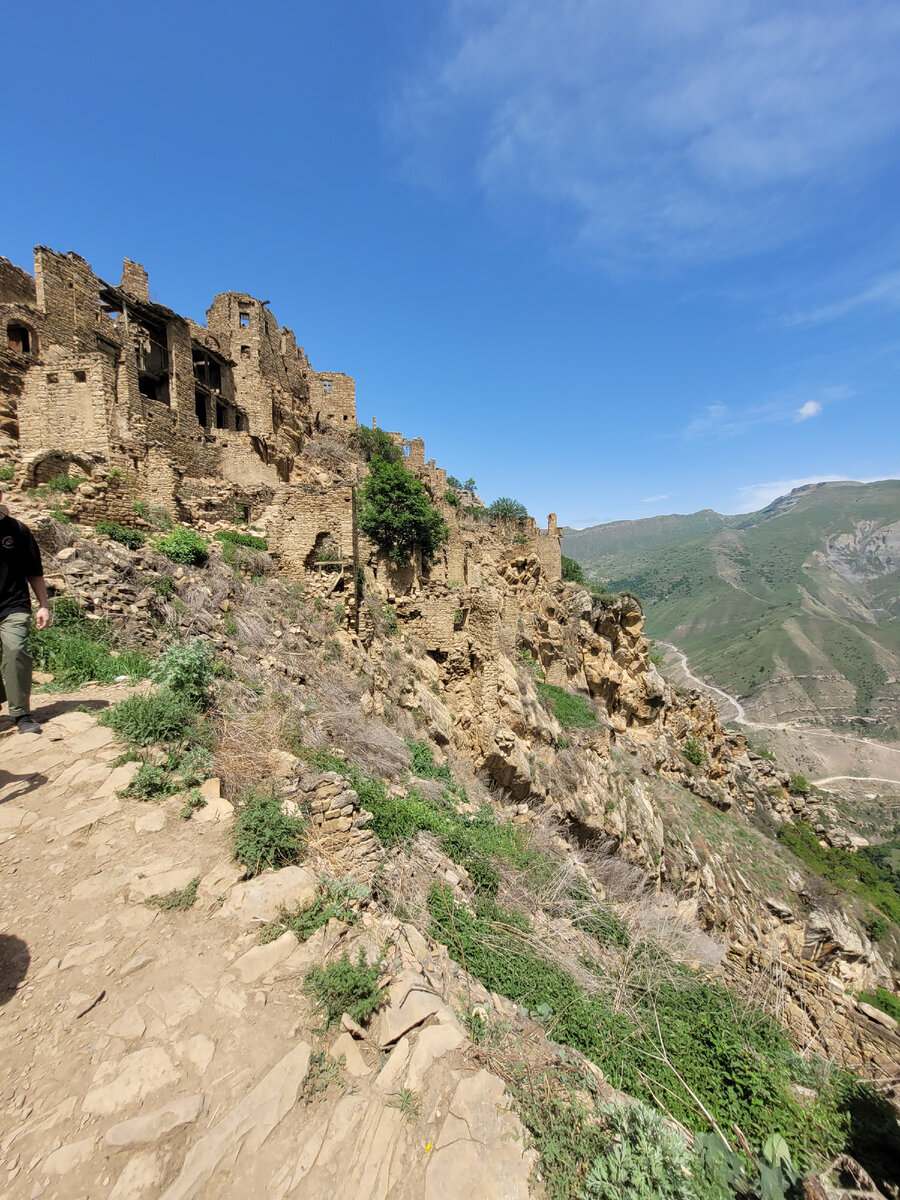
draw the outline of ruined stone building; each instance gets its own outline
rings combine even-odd
[[[0,378],[0,435],[21,462],[18,484],[30,488],[66,472],[86,479],[76,495],[73,516],[87,522],[105,518],[139,525],[138,513],[157,507],[178,520],[204,528],[216,522],[251,522],[264,528],[273,554],[286,575],[315,582],[322,592],[344,591],[351,610],[355,607],[355,578],[366,569],[400,595],[418,591],[424,578],[421,562],[398,574],[356,530],[356,489],[366,470],[348,439],[357,426],[354,382],[347,374],[315,371],[291,330],[280,325],[265,303],[239,291],[216,295],[201,325],[150,299],[147,271],[125,258],[120,284],[105,283],[82,257],[38,246],[34,254],[34,276],[0,258]],[[424,441],[394,434],[410,470],[422,480],[451,529],[451,537],[427,573],[429,582],[480,587],[486,566],[494,569],[507,553],[534,553],[547,579],[560,579],[560,544],[554,516],[542,532],[529,517],[503,538],[482,523],[464,520],[464,507],[447,501],[447,473],[425,458]]]

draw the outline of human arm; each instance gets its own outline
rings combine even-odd
[[[44,629],[48,627],[51,621],[46,583],[42,575],[28,577],[28,582],[37,599],[39,607],[35,617],[35,624],[38,629]]]

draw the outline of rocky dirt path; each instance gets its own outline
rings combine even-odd
[[[784,722],[767,724],[749,720],[743,706],[737,698],[699,677],[691,670],[686,655],[671,643],[660,641],[660,645],[673,655],[687,680],[698,689],[708,692],[734,710],[733,716],[727,711],[722,714],[722,719],[742,725],[747,729],[801,734],[807,738],[827,743],[840,743],[857,745],[886,756],[894,756],[888,761],[897,763],[897,774],[890,778],[871,775],[834,775],[811,781],[817,785],[843,780],[852,780],[858,782],[886,782],[900,787],[900,750],[866,739]]]
[[[258,926],[287,903],[311,899],[315,880],[296,866],[243,883],[230,859],[228,804],[213,801],[189,820],[180,818],[181,799],[147,805],[118,796],[136,765],[113,766],[121,751],[112,732],[96,723],[97,710],[127,693],[123,688],[89,688],[76,695],[41,697],[42,736],[0,736],[0,1197],[135,1200],[205,1198],[444,1200],[467,1193],[488,1200],[525,1200],[532,1161],[499,1079],[480,1069],[454,1011],[455,968],[442,948],[426,942],[414,928],[367,911],[356,928],[333,921],[302,945],[291,933],[260,946]],[[333,1030],[323,1038],[301,989],[305,971],[360,944],[374,959],[383,951],[388,1004],[367,1032]],[[199,879],[196,904],[185,912],[164,912],[145,901],[183,888]],[[322,1074],[325,1052],[343,1056],[343,1065]]]

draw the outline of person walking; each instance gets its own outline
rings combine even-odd
[[[0,656],[0,702],[8,699],[9,715],[21,734],[40,734],[41,727],[29,710],[32,681],[32,660],[29,650],[29,636],[31,616],[30,586],[39,604],[34,623],[38,629],[47,628],[51,620],[40,552],[34,536],[26,525],[10,516],[5,506],[0,503]]]

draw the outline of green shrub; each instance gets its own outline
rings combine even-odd
[[[528,517],[527,509],[519,502],[509,497],[500,497],[487,507],[487,514],[491,519],[504,520],[520,520]]]
[[[169,771],[163,767],[149,762],[143,762],[126,788],[121,791],[120,795],[143,802],[159,800],[174,794],[178,790],[178,785]]]
[[[801,774],[792,773],[789,779],[788,790],[792,793],[800,795],[807,795],[810,790],[810,785],[806,777]]]
[[[172,891],[163,895],[156,894],[151,896],[144,902],[148,905],[156,907],[165,912],[178,911],[185,911],[194,905],[200,880],[199,876],[193,879],[184,889]]]
[[[880,910],[895,924],[900,924],[900,879],[885,865],[864,851],[855,853],[835,847],[825,847],[820,844],[813,828],[806,821],[796,820],[792,823],[785,822],[778,829],[777,838],[810,868],[836,887],[859,896]]]
[[[463,485],[459,479],[451,474],[447,474],[446,480],[449,488],[455,488],[453,489],[463,490]]]
[[[407,746],[411,754],[413,774],[420,778],[431,779],[441,779],[449,783],[452,779],[449,767],[445,764],[441,766],[435,766],[431,745],[424,741],[408,741]]]
[[[584,697],[573,694],[560,687],[538,682],[537,689],[540,699],[565,729],[576,727],[591,727],[598,724],[598,720],[589,703]]]
[[[372,429],[363,425],[359,425],[351,436],[358,452],[368,463],[377,458],[388,463],[399,463],[402,457],[402,450],[389,436],[386,432],[380,429]]]
[[[138,500],[134,500],[132,503],[132,509],[135,514],[145,520],[149,519],[149,506],[147,502]]]
[[[50,510],[49,514],[51,518],[59,523],[64,524],[71,525],[72,521],[70,516],[65,510],[58,508],[54,508]]]
[[[146,676],[149,664],[144,654],[131,650],[115,650],[112,645],[112,633],[104,620],[89,620],[84,616],[76,602],[67,597],[59,597],[53,603],[54,623],[42,631],[32,627],[30,644],[35,667],[54,676],[54,686],[63,690],[75,688],[88,682],[111,683],[121,676],[138,679]]]
[[[305,823],[302,818],[288,815],[283,811],[281,798],[273,792],[255,791],[244,796],[239,803],[233,833],[233,858],[243,865],[249,875],[256,875],[268,868],[279,868],[300,862],[305,852]]]
[[[700,766],[705,761],[705,754],[702,745],[695,735],[691,734],[686,737],[682,746],[682,754],[689,762],[696,766]]]
[[[214,539],[226,544],[262,551],[268,550],[268,543],[266,539],[249,534],[230,530],[223,530],[214,533]]]
[[[595,1157],[581,1194],[585,1200],[696,1200],[691,1177],[692,1157],[684,1137],[665,1122],[658,1112],[639,1102],[631,1105],[600,1104],[597,1109],[609,1139],[603,1151]]]
[[[900,997],[882,987],[878,987],[875,992],[861,992],[857,998],[862,1001],[878,1008],[900,1022]]]
[[[185,643],[176,643],[170,646],[151,669],[150,677],[165,688],[198,709],[205,709],[210,701],[210,690],[215,675],[213,654],[208,644],[197,637]]]
[[[200,566],[206,563],[208,556],[208,545],[206,541],[193,531],[182,527],[175,530],[167,536],[160,539],[157,543],[156,549],[174,562],[184,565]]]
[[[82,477],[65,475],[61,475],[51,479],[42,486],[50,492],[67,493],[74,493],[77,489],[79,485],[86,480]]]
[[[580,564],[575,560],[563,555],[562,558],[562,577],[563,581],[570,581],[578,584],[585,585],[586,581],[583,570]]]
[[[348,879],[337,882],[324,882],[319,884],[316,896],[311,905],[293,911],[282,909],[277,920],[264,925],[260,931],[260,941],[267,944],[287,931],[292,931],[300,941],[305,941],[319,928],[325,925],[333,918],[348,924],[356,924],[358,915],[351,905],[368,894],[368,888]]]
[[[425,486],[399,462],[388,462],[380,458],[373,458],[370,463],[370,473],[359,492],[358,517],[359,527],[398,567],[406,564],[415,549],[419,549],[425,562],[431,559],[439,547],[449,537],[449,530],[438,512],[431,503]]]
[[[185,699],[167,690],[163,689],[150,696],[133,696],[103,711],[99,719],[100,723],[112,728],[125,740],[134,746],[147,746],[159,743],[171,743],[190,739],[194,731],[197,715],[196,709]]]
[[[95,531],[103,536],[107,536],[133,550],[141,549],[146,541],[146,536],[137,529],[130,528],[116,522],[102,520],[95,525]]]
[[[174,582],[171,576],[163,576],[153,581],[150,585],[155,592],[167,600],[173,599],[177,594]]]
[[[384,1002],[384,996],[377,986],[381,969],[380,962],[367,967],[365,959],[365,951],[361,947],[356,963],[352,962],[347,954],[324,967],[314,966],[309,970],[304,981],[303,989],[311,998],[317,1011],[321,1015],[325,1030],[339,1022],[344,1012],[363,1026]]]
[[[451,488],[447,488],[444,494],[444,500],[453,507],[459,508],[461,502],[459,496]]]
[[[477,485],[475,479],[470,476],[467,479],[464,484],[464,488],[469,491],[475,492],[477,489]]]
[[[5,461],[0,463],[0,482],[9,482],[14,478],[15,472],[15,466],[13,462]]]
[[[889,930],[891,924],[880,913],[870,912],[867,916],[864,926],[868,937],[874,942],[879,942],[885,937]]]

